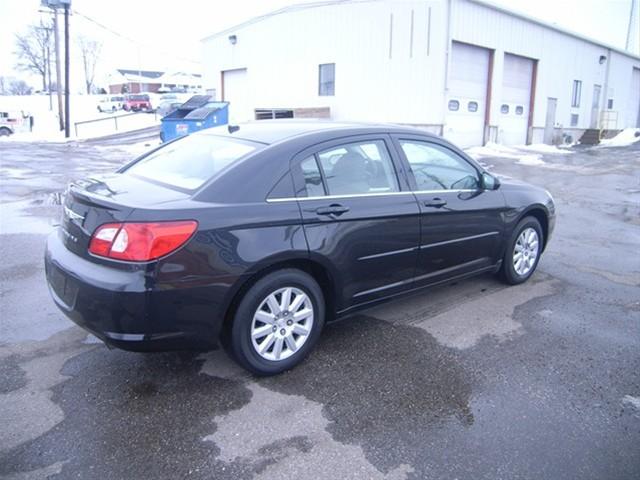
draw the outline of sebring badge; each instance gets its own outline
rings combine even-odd
[[[72,210],[65,206],[64,207],[64,212],[67,217],[71,220],[76,220],[80,221],[84,220],[84,216],[81,215],[76,213]]]

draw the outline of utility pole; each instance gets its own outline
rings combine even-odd
[[[59,130],[64,130],[65,126],[63,107],[63,102],[61,89],[62,87],[60,54],[60,47],[57,10],[61,5],[63,0],[41,0],[42,6],[50,9],[53,15],[53,25],[55,49],[56,82],[56,91],[58,107]]]
[[[64,116],[63,107],[62,90],[61,92],[62,84],[61,71],[60,48],[58,21],[58,16],[57,9],[53,7],[54,27],[55,60],[56,68],[56,91],[58,107],[59,127],[61,131],[64,129]]]
[[[69,83],[70,63],[69,29],[69,14],[70,0],[60,0],[64,4],[65,32],[65,138],[70,138],[70,87]]]

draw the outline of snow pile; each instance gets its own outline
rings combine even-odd
[[[515,147],[510,147],[498,144],[489,141],[484,147],[472,147],[464,151],[475,159],[482,157],[498,157],[512,159],[518,161],[515,163],[532,166],[538,166],[546,164],[541,158],[541,154],[536,154],[524,153],[520,151]]]
[[[620,147],[627,146],[640,141],[640,129],[634,128],[626,128],[619,133],[614,137],[610,139],[605,139],[601,140],[599,146],[602,147]]]

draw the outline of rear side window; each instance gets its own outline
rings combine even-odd
[[[210,135],[192,135],[168,144],[134,164],[125,170],[125,174],[133,175],[183,189],[194,190],[198,188],[226,167],[257,149],[258,145],[238,141],[238,140]]]
[[[312,197],[325,195],[321,174],[314,155],[303,160],[300,164],[308,196]]]

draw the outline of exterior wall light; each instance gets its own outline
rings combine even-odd
[[[234,45],[237,43],[237,37],[234,33],[234,35],[229,35],[228,39],[231,44]]]
[[[599,58],[599,63],[600,65],[604,64],[607,58],[605,55],[601,55]]]

